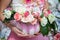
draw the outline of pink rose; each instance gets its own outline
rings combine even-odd
[[[47,17],[50,13],[51,15],[51,11],[49,10],[45,11],[47,10],[44,10],[44,16]]]
[[[54,36],[54,40],[60,40],[60,33],[58,33]]]
[[[46,1],[44,0],[39,0],[43,3]]]
[[[37,18],[40,16],[38,12],[33,12],[32,15]]]
[[[45,2],[45,0],[37,0],[40,5],[43,5]]]
[[[21,14],[17,13],[14,14],[14,19],[18,21],[21,20],[22,16]]]
[[[24,0],[26,1],[26,5],[27,4],[31,3],[31,0]]]
[[[24,14],[24,17],[26,17],[30,14],[29,13],[27,10]]]
[[[37,19],[34,19],[31,23],[32,25],[37,24]]]

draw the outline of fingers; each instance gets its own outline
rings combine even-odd
[[[17,33],[16,32],[17,36],[23,37],[27,37],[28,35]]]
[[[32,38],[37,37],[34,35],[30,35],[27,37]]]
[[[40,33],[36,33],[35,35],[40,35]]]
[[[23,32],[19,30],[15,27],[13,27],[13,31],[17,34],[17,36],[25,37],[29,35],[23,33]]]
[[[18,36],[26,38],[28,38],[36,37],[40,34],[38,33],[34,34],[36,35],[32,35],[26,34],[19,30],[15,27],[13,29],[14,31],[17,35]]]
[[[13,27],[13,31],[17,33],[24,34],[23,32],[19,30],[15,27]]]

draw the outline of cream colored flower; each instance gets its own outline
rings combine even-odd
[[[31,15],[26,16],[28,17],[24,17],[20,20],[25,23],[30,22],[32,22],[34,19],[33,15],[29,14]]]
[[[11,16],[12,12],[9,10],[5,9],[4,11],[4,15],[8,20]]]
[[[52,24],[55,20],[56,19],[54,15],[53,14],[49,14],[48,18],[50,23]]]
[[[42,12],[39,7],[34,7],[33,10],[33,12],[38,12],[40,16]]]
[[[48,22],[46,17],[43,17],[41,20],[41,24],[42,26],[46,26],[47,22]]]
[[[18,7],[15,7],[14,10],[19,13],[21,14],[25,14],[24,13],[26,10],[26,8],[22,6]]]

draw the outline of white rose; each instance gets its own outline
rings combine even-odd
[[[31,15],[26,16],[28,17],[24,17],[20,20],[25,23],[30,22],[32,22],[34,19],[33,15],[29,14]]]
[[[44,26],[46,26],[47,22],[48,22],[46,17],[43,17],[41,21],[41,25]]]
[[[42,12],[39,7],[34,7],[33,10],[33,12],[37,12],[41,14],[39,14],[40,16],[42,14]]]
[[[52,8],[55,8],[57,3],[58,3],[58,0],[48,0],[48,1],[51,5]]]
[[[5,9],[4,11],[4,15],[7,19],[11,17],[12,12],[9,10]]]
[[[26,8],[22,6],[19,6],[12,9],[21,14],[23,14],[25,11],[26,13]]]
[[[56,19],[54,15],[53,14],[49,14],[48,18],[50,23],[52,24],[55,20]]]

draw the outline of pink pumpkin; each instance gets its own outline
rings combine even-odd
[[[20,23],[15,20],[12,20],[11,23],[21,30],[26,34],[28,34],[32,35],[39,32],[40,30],[40,26],[38,22],[34,25],[27,23],[29,24],[21,23],[23,22]]]

